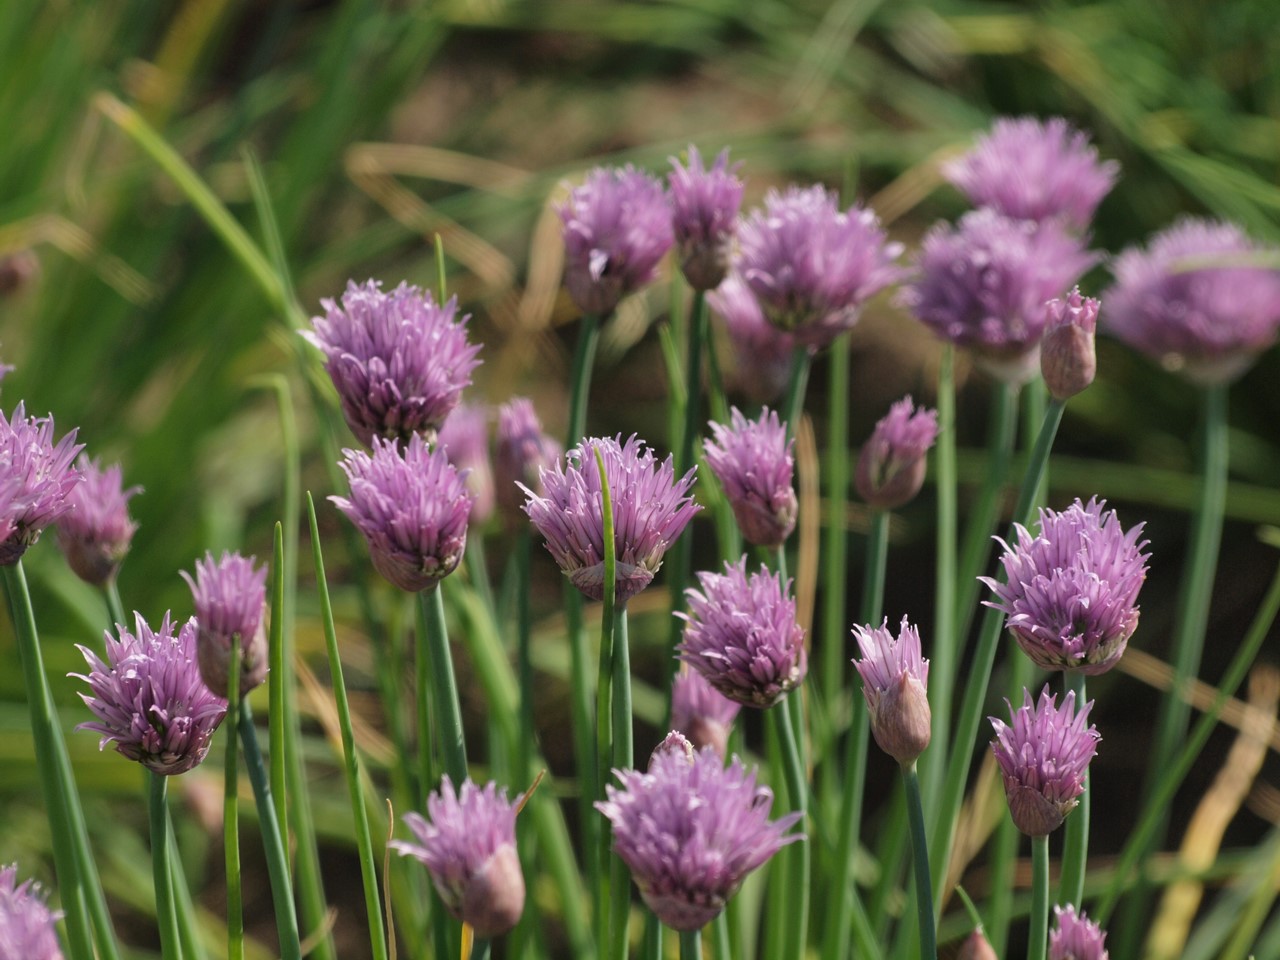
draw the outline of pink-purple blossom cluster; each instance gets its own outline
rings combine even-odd
[[[202,678],[210,689],[221,697],[227,697],[232,646],[239,643],[241,653],[238,688],[242,695],[260,685],[267,676],[268,656],[265,620],[265,600],[266,566],[255,564],[255,558],[225,551],[216,562],[211,552],[195,563],[195,578],[185,571],[179,572],[192,591],[197,626],[197,657]]]
[[[776,413],[765,408],[757,419],[749,420],[735,407],[728,426],[713,422],[709,424],[712,436],[704,441],[704,450],[708,466],[720,482],[744,537],[749,543],[769,547],[781,545],[795,528],[798,512],[798,502],[793,483],[794,461],[794,440],[788,440],[786,429]]]
[[[731,727],[741,708],[740,704],[727,698],[713,687],[701,672],[686,667],[678,672],[673,681],[671,701],[671,726],[689,740],[695,750],[711,747],[723,759],[727,753],[727,742]]]
[[[449,460],[464,476],[466,485],[473,497],[469,518],[470,525],[481,525],[492,516],[495,505],[494,477],[489,454],[488,431],[489,412],[484,407],[463,402],[456,407],[445,420],[438,433],[437,446],[444,451]]]
[[[657,751],[647,771],[614,770],[622,788],[606,786],[607,800],[595,805],[612,823],[615,850],[629,868],[645,902],[664,924],[681,931],[698,930],[715,918],[740,886],[746,875],[761,865],[786,844],[801,839],[801,835],[786,833],[803,815],[793,812],[770,822],[768,818],[774,795],[767,787],[757,786],[754,772],[747,772],[736,757],[727,769],[715,751],[703,749],[691,762],[678,751]]]
[[[513,516],[520,513],[524,500],[521,485],[542,496],[541,474],[544,469],[550,469],[563,451],[562,445],[544,432],[531,400],[524,397],[515,397],[499,408],[494,461],[494,472],[498,506],[507,514]]]
[[[736,174],[739,164],[729,165],[728,150],[722,151],[710,168],[705,168],[697,147],[690,145],[687,152],[687,165],[683,165],[675,158],[671,159],[672,169],[668,177],[676,249],[679,256],[682,270],[691,287],[697,290],[711,290],[718,286],[727,274],[738,214],[745,185]]]
[[[860,451],[854,481],[859,494],[870,505],[882,510],[895,509],[912,500],[920,490],[925,477],[927,452],[934,444],[938,435],[937,412],[923,407],[915,409],[911,396],[907,396],[891,406],[889,413],[876,424],[872,436]]]
[[[57,938],[56,925],[60,915],[49,909],[43,891],[30,880],[17,884],[17,865],[0,866],[0,960],[64,960]]]
[[[129,548],[138,525],[129,516],[128,501],[143,489],[139,486],[123,488],[121,467],[115,463],[103,469],[98,461],[82,454],[76,466],[85,482],[71,486],[66,499],[71,507],[57,522],[58,544],[71,568],[80,578],[93,585],[101,585],[115,577]]]
[[[689,495],[696,474],[693,469],[677,480],[671,456],[659,463],[652,449],[633,435],[623,444],[619,438],[595,438],[584,440],[551,469],[542,471],[543,496],[522,485],[527,498],[524,508],[535,528],[544,536],[549,551],[570,581],[591,600],[604,598],[604,542],[602,486],[595,451],[601,453],[612,504],[616,564],[616,600],[621,604],[647,587],[660,567],[664,555],[700,508]]]
[[[931,712],[927,694],[929,661],[923,658],[918,630],[903,616],[896,639],[887,626],[887,619],[878,627],[854,625],[853,630],[862,654],[862,660],[853,660],[862,681],[862,691],[868,709],[873,735],[881,749],[901,764],[912,764],[928,746],[931,738]]]
[[[26,417],[24,403],[20,402],[9,419],[0,410],[0,566],[8,566],[17,562],[45,528],[65,516],[73,507],[70,497],[71,491],[84,479],[72,464],[84,445],[76,443],[76,429],[72,430],[55,444],[53,418]]]
[[[1083,912],[1078,912],[1073,905],[1054,907],[1057,925],[1049,934],[1048,954],[1049,960],[1109,960],[1109,954],[1105,947],[1106,933],[1095,923],[1089,920]]]

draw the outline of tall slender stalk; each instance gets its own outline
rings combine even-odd
[[[365,909],[370,931],[371,945],[374,960],[386,960],[388,953],[387,940],[377,882],[377,871],[364,795],[360,781],[359,761],[355,751],[353,728],[327,582],[314,501],[308,492],[307,504],[319,603],[330,667],[331,679],[340,728],[346,778],[352,808],[365,902]]]
[[[612,713],[614,767],[618,769],[630,769],[635,766],[632,727],[632,709],[627,608],[624,603],[617,608],[612,661],[613,708]],[[611,863],[611,881],[610,928],[612,933],[611,956],[619,960],[626,960],[630,907],[630,871],[620,857],[615,855]]]
[[[823,941],[822,960],[843,960],[847,956],[851,934],[857,938],[860,956],[870,957],[879,952],[854,882],[854,864],[862,817],[868,747],[869,718],[863,698],[855,695],[852,699],[852,719],[846,739],[838,838],[834,862],[836,866],[834,908],[828,912]],[[889,512],[876,510],[872,515],[866,550],[867,557],[860,615],[862,623],[875,625],[881,618],[887,562]]]
[[[827,509],[823,550],[823,601],[821,693],[829,713],[843,691],[847,665],[845,656],[847,629],[845,610],[847,545],[848,541],[845,518],[849,477],[849,458],[843,453],[848,449],[849,421],[850,334],[844,333],[835,340],[831,349],[828,387],[827,480]]]
[[[920,787],[915,761],[907,765],[901,765],[901,771],[906,792],[913,858],[913,873],[915,880],[921,960],[936,960],[937,953],[935,920],[926,833]]]
[[[732,960],[732,956],[727,911],[721,911],[712,922],[711,929],[712,956],[713,960]]]
[[[988,941],[999,957],[1005,954],[1014,894],[1014,875],[1024,834],[1017,828],[1010,816],[1001,817],[989,861],[991,865],[991,893],[988,900],[985,928]],[[1031,684],[1035,667],[1029,657],[1018,655],[1011,658],[1005,695],[1011,703],[1020,701],[1023,689]]]
[[[21,559],[3,568],[5,592],[20,654],[42,795],[50,823],[55,869],[66,925],[69,952],[73,960],[93,960],[92,931],[86,904],[84,862],[77,854],[70,805],[79,801],[69,762],[65,761],[66,749],[45,671],[33,611]]]
[[[768,710],[767,715],[775,726],[781,748],[788,797],[793,810],[801,812],[800,824],[804,829],[808,813],[808,791],[801,751],[792,714],[785,699]],[[787,900],[787,956],[796,957],[803,956],[807,951],[809,895],[810,840],[804,839],[794,845],[795,872],[790,878]],[[787,699],[800,696],[797,689],[787,695]]]
[[[167,777],[158,773],[150,772],[149,811],[154,888],[162,960],[181,960],[182,956],[171,882],[168,845],[169,837],[167,802]]]
[[[239,715],[241,646],[237,643],[231,644],[228,678],[227,715],[231,719],[226,725],[226,743],[224,761],[224,849],[227,895],[227,960],[244,960],[244,930],[238,825],[238,748],[235,718]]]
[[[248,699],[241,697],[238,724],[241,744],[244,750],[246,770],[253,788],[271,888],[282,960],[302,960],[298,928],[293,899],[293,891],[284,841],[276,815],[267,774],[260,749]]]
[[[102,587],[104,596],[108,609],[111,625],[126,625],[124,608],[120,595],[117,581],[115,576],[110,576]],[[113,628],[112,633],[116,633]]]
[[[783,407],[787,438],[794,438],[803,412],[806,389],[812,361],[812,357],[808,347],[801,345],[795,348],[792,356],[788,384]]]
[[[286,680],[283,608],[286,576],[284,564],[283,527],[278,521],[274,528],[272,574],[272,612],[268,642],[268,689],[269,703],[268,718],[270,791],[275,807],[276,820],[282,830],[287,830],[287,810],[286,799],[287,783],[285,753],[286,730],[284,705]]]
[[[1045,960],[1048,939],[1049,889],[1049,860],[1048,835],[1031,837],[1032,855],[1032,898],[1027,960]]]
[[[680,960],[701,960],[702,955],[701,940],[701,929],[691,931],[681,931],[679,936],[680,952]]]
[[[1064,841],[1062,855],[1062,866],[1058,891],[1058,903],[1080,905],[1082,901],[1085,879],[1091,815],[1091,794],[1089,773],[1087,767],[1084,776],[1084,791],[1079,798],[1079,803],[1066,820],[1064,827]],[[1066,689],[1075,694],[1075,709],[1078,714],[1086,702],[1086,677],[1082,672],[1075,670],[1066,671],[1064,679]]]
[[[467,776],[467,762],[463,727],[457,690],[448,641],[442,594],[439,585],[419,593],[419,657],[427,656],[430,667],[431,703],[445,771],[456,785],[460,786]]]
[[[935,852],[932,863],[935,904],[940,902],[950,858],[950,850],[968,776],[980,721],[1004,618],[1002,611],[989,607],[983,617],[959,717],[930,848]],[[1063,401],[1051,400],[1024,475],[1013,515],[1014,523],[1029,523],[1032,509],[1064,409]],[[1014,536],[1011,529],[1008,540]]]

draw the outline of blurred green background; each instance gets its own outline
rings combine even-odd
[[[247,155],[260,161],[299,301],[308,316],[352,278],[433,283],[432,235],[443,236],[449,276],[485,346],[472,399],[496,403],[517,392],[532,394],[553,432],[560,432],[575,310],[559,292],[560,239],[549,205],[562,181],[597,163],[636,162],[657,173],[689,142],[710,153],[728,145],[748,180],[748,204],[789,180],[853,183],[909,248],[935,218],[957,216],[964,202],[937,177],[937,159],[963,147],[998,114],[1064,115],[1092,133],[1103,156],[1121,161],[1122,181],[1098,212],[1093,242],[1112,254],[1186,212],[1235,219],[1262,240],[1280,239],[1280,32],[1271,0],[1065,3],[677,0],[643,2],[270,0],[10,0],[0,5],[0,254],[22,258],[0,300],[0,358],[17,367],[3,382],[3,407],[46,413],[147,490],[131,507],[141,526],[119,584],[128,609],[189,614],[189,593],[177,574],[207,548],[238,547],[265,557],[280,507],[283,456],[276,401],[263,376],[284,375],[297,406],[306,488],[331,493],[318,422],[303,385],[295,332],[180,190],[120,127],[112,98],[130,105],[188,161],[260,245],[268,247],[253,202]],[[1162,654],[1185,534],[1196,394],[1114,342],[1101,343],[1099,383],[1069,406],[1053,471],[1055,500],[1101,493],[1129,524],[1147,518],[1155,556],[1137,645]],[[1232,390],[1232,492],[1212,636],[1238,637],[1275,562],[1252,536],[1255,523],[1280,521],[1280,364],[1273,351]],[[665,382],[657,333],[673,296],[665,280],[622,312],[607,332],[590,411],[590,432],[635,432],[666,447]],[[885,298],[870,309],[854,340],[855,443],[904,391],[928,399],[936,350],[927,336]],[[32,859],[45,847],[12,634],[0,624],[0,862]],[[106,616],[95,593],[73,580],[48,536],[28,557],[52,676],[80,666],[72,642],[95,642]],[[1099,709],[1116,771],[1139,770],[1150,694],[1125,677],[1125,695]],[[130,794],[139,786],[131,768],[81,733],[71,739],[86,790]],[[961,383],[962,468],[977,476],[988,386],[977,375]],[[131,870],[145,869],[141,839],[111,830],[107,874],[114,896],[126,900]],[[892,577],[887,608],[927,622],[932,593],[926,578]],[[929,506],[923,503],[898,532],[901,548],[927,560]],[[55,683],[67,721],[78,718],[73,681]],[[300,643],[319,644],[305,588]],[[329,568],[339,588],[346,560],[335,536]],[[821,421],[823,365],[818,361],[810,410]],[[348,649],[359,666],[363,638],[352,633]],[[1121,818],[1137,792],[1113,797]],[[1101,267],[1087,285],[1095,295],[1107,282]],[[334,510],[321,504],[322,525],[337,528]],[[1205,677],[1222,661],[1210,648]]]

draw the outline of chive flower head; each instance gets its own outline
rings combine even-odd
[[[992,748],[1002,774],[1011,816],[1016,826],[1027,836],[1044,836],[1057,829],[1076,805],[1085,785],[1085,775],[1089,763],[1095,754],[1100,737],[1095,727],[1086,725],[1092,702],[1086,703],[1077,715],[1074,692],[1067,692],[1060,708],[1046,684],[1035,706],[1025,688],[1023,705],[1015,710],[1010,703],[1011,723],[1007,724],[994,717],[989,718],[996,733]]]
[[[326,315],[312,318],[312,328],[301,335],[325,354],[327,370],[338,392],[345,420],[358,440],[368,448],[375,437],[407,441],[412,434],[422,434],[430,441],[459,400],[476,366],[479,346],[467,342],[467,316],[457,317],[456,297],[439,306],[431,293],[403,282],[388,294],[382,290],[380,281],[371,280],[359,285],[350,280],[340,302],[328,298],[320,301]]]
[[[221,558],[215,561],[211,551],[195,563],[196,574],[194,579],[185,571],[179,572],[192,591],[197,627],[197,658],[201,675],[206,685],[219,696],[227,697],[232,644],[239,644],[241,653],[238,689],[242,696],[262,683],[268,672],[268,647],[264,614],[267,567],[237,553],[223,551]]]
[[[541,471],[543,496],[521,483],[526,499],[524,509],[564,574],[591,601],[604,599],[604,549],[603,490],[595,452],[601,453],[612,506],[616,565],[615,600],[621,604],[647,587],[661,566],[663,556],[700,508],[689,495],[696,472],[692,469],[677,481],[671,456],[659,463],[653,451],[634,435],[623,444],[619,438],[590,438],[582,441],[551,469]]]
[[[991,207],[1003,215],[1017,219],[1040,221],[1059,219],[1075,231],[1086,229],[1100,201],[1115,186],[1120,166],[1114,161],[1101,162],[1088,136],[1058,116],[1045,121],[1031,117],[997,118],[991,129],[966,154],[942,166],[943,175],[978,207]]]
[[[182,774],[202,762],[226,710],[226,701],[212,692],[202,679],[197,661],[197,623],[192,617],[176,630],[167,611],[159,629],[154,631],[140,614],[135,613],[135,627],[132,633],[123,624],[117,625],[118,638],[107,632],[105,662],[90,648],[78,645],[90,668],[89,675],[71,674],[89,683],[91,693],[80,695],[97,719],[76,727],[101,733],[100,750],[110,742],[120,754],[161,775]]]
[[[686,667],[678,672],[673,681],[671,715],[671,726],[689,739],[695,749],[711,748],[724,760],[727,750],[727,741],[732,724],[741,708],[740,704],[727,698],[714,688],[700,672]]]
[[[816,350],[824,347],[855,324],[865,301],[904,275],[895,262],[903,247],[889,242],[874,212],[856,205],[841,212],[835,194],[818,185],[807,188],[792,186],[782,193],[772,190],[766,195],[764,207],[750,212],[739,226],[740,258],[737,267],[770,322]]]
[[[64,960],[57,938],[56,924],[60,914],[49,909],[43,892],[40,887],[29,880],[17,884],[17,865],[0,866],[0,960]]]
[[[20,402],[9,419],[0,410],[0,566],[14,565],[45,529],[73,509],[70,493],[83,479],[72,463],[84,446],[75,442],[76,430],[72,430],[55,444],[52,417],[38,418],[25,416],[24,404]]]
[[[658,752],[652,759],[648,771],[614,770],[622,788],[606,786],[607,801],[594,804],[612,823],[615,851],[628,866],[644,900],[662,922],[679,931],[697,931],[715,918],[740,886],[746,875],[763,864],[783,846],[803,837],[786,832],[802,817],[798,811],[771,821],[767,818],[774,798],[769,788],[756,785],[755,772],[747,772],[736,758],[727,768],[713,750],[703,749],[691,762],[679,752]]]
[[[1129,248],[1116,258],[1111,269],[1117,281],[1102,296],[1104,328],[1131,346],[1196,383],[1206,385],[1233,381],[1252,365],[1257,356],[1275,342],[1280,322],[1280,271],[1275,265],[1277,250],[1254,243],[1237,225],[1186,217],[1153,237],[1145,249]],[[1249,262],[1270,256],[1270,266]]]
[[[498,504],[505,514],[512,516],[520,514],[524,500],[520,484],[542,495],[541,473],[552,466],[563,452],[562,444],[544,432],[531,400],[524,397],[515,397],[499,408],[494,463],[495,484]]]
[[[414,836],[414,841],[393,841],[391,845],[402,855],[411,856],[425,865],[445,906],[454,917],[471,926],[478,938],[489,939],[510,931],[518,922],[523,911],[526,891],[516,847],[515,828],[517,808],[492,781],[481,789],[468,778],[457,791],[446,774],[439,789],[427,798],[428,818],[412,811],[402,818]]]
[[[807,656],[804,644],[804,632],[796,620],[796,603],[790,594],[790,580],[784,584],[779,575],[764,567],[747,577],[745,555],[737,563],[725,562],[724,573],[698,572],[699,589],[686,589],[687,611],[675,614],[686,622],[679,650],[680,659],[687,663],[724,696],[740,704],[758,708],[770,707],[803,681],[807,671]]]
[[[330,500],[352,521],[368,541],[372,562],[379,573],[396,586],[411,593],[431,588],[457,567],[465,551],[468,519],[473,499],[463,477],[440,448],[430,449],[420,435],[411,436],[402,454],[398,440],[373,439],[373,454],[347,449],[340,464],[350,483],[350,498],[331,496]]]
[[[1124,531],[1114,510],[1103,513],[1105,502],[1093,497],[1086,506],[1077,500],[1063,512],[1040,509],[1039,534],[1033,537],[1021,524],[1015,526],[1016,541],[1012,546],[1001,541],[1005,549],[1001,559],[1008,579],[1005,584],[991,578],[980,578],[995,593],[995,600],[985,602],[1006,614],[1006,626],[1026,654],[1045,670],[1079,670],[1088,676],[1107,672],[1119,659],[1138,624],[1140,610],[1136,601],[1147,572],[1143,523]]]
[[[690,145],[687,151],[687,164],[683,165],[674,157],[670,159],[672,169],[668,177],[676,247],[683,272],[691,287],[704,291],[714,289],[723,281],[729,268],[730,253],[745,183],[736,175],[739,164],[729,165],[727,149],[723,150],[710,168],[706,168],[697,147]]]
[[[625,168],[596,168],[588,173],[584,183],[572,189],[566,202],[558,207],[566,253],[565,282],[571,297],[582,312],[602,317],[610,313],[624,297],[653,281],[659,262],[674,243],[671,207],[661,182],[628,164]]]
[[[707,301],[713,312],[723,320],[731,351],[731,366],[726,378],[731,386],[756,402],[765,403],[779,399],[787,387],[796,340],[792,335],[781,330],[767,320],[758,301],[738,272],[731,272],[719,286],[708,294]]]
[[[891,406],[889,413],[876,424],[871,437],[860,451],[854,479],[856,489],[868,504],[880,510],[894,509],[907,503],[919,493],[925,479],[927,451],[934,445],[938,434],[937,412],[923,407],[915,408],[911,397],[907,396]]]
[[[101,586],[115,577],[130,547],[138,525],[129,517],[128,500],[143,490],[139,485],[123,489],[121,468],[117,463],[103,469],[98,461],[81,454],[76,466],[85,482],[72,486],[67,497],[71,509],[60,518],[57,524],[58,543],[71,569],[83,580],[92,585]]]
[[[853,631],[862,653],[862,659],[853,661],[862,681],[863,695],[867,705],[873,734],[878,746],[902,765],[911,765],[928,746],[931,738],[931,714],[927,693],[929,662],[923,658],[918,630],[903,616],[896,640],[887,626],[887,618],[878,628],[855,625]]]
[[[1055,906],[1054,911],[1057,924],[1049,935],[1048,960],[1109,960],[1109,954],[1104,945],[1106,934],[1096,923],[1088,920],[1084,913],[1078,913],[1073,905]]]
[[[1093,382],[1096,374],[1096,357],[1095,338],[1097,317],[1100,305],[1098,300],[1081,296],[1077,286],[1065,299],[1050,300],[1045,306],[1047,317],[1041,352],[1041,371],[1048,391],[1056,399],[1064,401],[1081,392]]]
[[[780,546],[794,530],[798,513],[798,502],[793,483],[794,461],[794,440],[787,439],[785,426],[774,411],[765,408],[757,419],[749,420],[736,408],[732,408],[729,427],[710,421],[711,436],[703,441],[708,466],[720,482],[744,537],[749,543],[769,547]]]
[[[481,525],[493,514],[495,505],[494,475],[489,455],[488,428],[489,415],[486,408],[462,402],[458,405],[446,419],[438,434],[437,444],[445,453],[451,463],[464,474],[466,485],[474,497],[469,516],[470,525]]]

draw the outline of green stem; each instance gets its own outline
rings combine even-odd
[[[1045,960],[1048,939],[1049,889],[1049,860],[1048,835],[1031,837],[1032,853],[1032,898],[1027,960]]]
[[[1091,792],[1088,773],[1086,768],[1084,783],[1084,791],[1080,797],[1078,805],[1067,818],[1064,828],[1064,840],[1057,902],[1064,904],[1081,905],[1085,882],[1091,811]],[[1066,672],[1064,680],[1067,690],[1075,693],[1075,710],[1077,714],[1083,709],[1086,702],[1086,677],[1081,671],[1072,670]]]
[[[483,539],[478,529],[472,529],[467,539],[466,548],[466,566],[472,586],[490,612],[496,617],[496,606],[490,582],[485,554]]]
[[[835,908],[828,912],[823,941],[822,960],[842,960],[847,956],[851,935],[856,936],[859,944],[859,956],[870,957],[879,953],[853,878],[862,815],[868,748],[869,719],[864,699],[856,694],[852,699],[852,719],[847,735],[838,837],[835,858]],[[872,515],[866,550],[867,557],[862,596],[861,623],[875,625],[881,619],[887,559],[889,513],[877,509]]]
[[[723,378],[717,353],[714,347],[713,339],[709,334],[707,340],[707,361],[709,385],[709,400],[712,418],[721,423],[727,423],[730,415],[723,384]]]
[[[491,939],[476,937],[473,941],[471,953],[471,960],[489,960],[491,949]]]
[[[595,355],[599,340],[601,321],[596,316],[588,314],[582,317],[572,370],[572,376],[569,415],[567,431],[566,450],[571,449],[584,436],[588,398]]]
[[[982,621],[956,730],[932,841],[935,904],[941,901],[951,853],[951,846],[970,767],[993,665],[1004,620],[1004,613],[988,607]],[[1031,523],[1030,515],[1062,416],[1065,404],[1054,399],[1049,405],[1023,478],[1013,515],[1014,523]],[[1013,541],[1014,535],[1011,527],[1006,539]]]
[[[1020,846],[1024,836],[1009,817],[1002,817],[998,826],[993,851],[989,859],[991,866],[990,894],[987,907],[987,921],[984,926],[990,944],[998,957],[1005,954],[1015,886],[1014,875],[1018,861]],[[1033,682],[1034,665],[1028,657],[1016,654],[1010,660],[1006,694],[1009,702],[1020,702],[1023,690]]]
[[[791,440],[795,437],[803,411],[806,391],[812,357],[808,347],[801,345],[795,348],[792,357],[788,385],[783,408],[787,438]]]
[[[902,765],[901,770],[907,798],[917,902],[918,927],[922,960],[936,960],[937,953],[935,921],[926,833],[920,788],[915,761],[908,765]]]
[[[171,882],[168,846],[169,842],[169,832],[167,806],[167,777],[151,771],[150,776],[149,807],[154,889],[162,957],[166,960],[178,960],[182,956]]]
[[[776,704],[767,713],[776,727],[781,748],[788,798],[794,810],[801,813],[800,828],[806,829],[808,792],[800,746],[792,713],[786,701]],[[788,934],[786,945],[786,955],[801,958],[807,951],[807,932],[808,922],[810,843],[806,837],[795,844],[793,850],[795,869],[790,879],[787,901]],[[801,694],[794,689],[788,696],[788,700]]]
[[[227,716],[233,718],[226,726],[226,742],[224,763],[224,853],[226,868],[227,906],[227,960],[244,960],[244,930],[238,825],[238,749],[235,719],[239,714],[240,689],[240,644],[232,644],[228,676]]]
[[[531,535],[527,525],[519,533],[515,547],[517,614],[516,618],[517,640],[517,659],[520,696],[520,712],[518,762],[519,782],[522,786],[532,781],[535,744],[534,693],[534,672],[532,659],[530,587]]]
[[[168,833],[167,853],[169,860],[169,870],[172,896],[179,937],[180,952],[186,960],[203,960],[204,956],[196,924],[197,914],[183,867],[172,821],[172,817],[168,817],[167,829]]]
[[[107,606],[112,625],[127,626],[124,609],[115,575],[111,576],[102,586],[104,596]],[[116,634],[114,628],[111,633]]]
[[[644,910],[644,927],[641,948],[641,960],[663,960],[663,926],[656,916],[651,910]]]
[[[935,678],[930,697],[937,697],[942,686],[949,688],[943,696],[949,699],[951,684],[943,681],[943,670],[948,672],[952,682],[957,664],[955,610],[957,562],[957,481],[955,414],[954,346],[943,344],[938,377],[937,410],[938,433],[934,453],[936,473],[936,528],[934,609],[939,612],[935,620],[933,644],[931,648],[931,673]],[[932,727],[931,749],[920,758],[924,801],[931,818],[948,808],[939,806],[939,793],[950,756],[946,734],[950,727],[951,711],[938,704],[931,709]],[[934,843],[934,868],[948,860],[948,848]]]
[[[617,609],[612,656],[612,718],[613,764],[616,769],[634,769],[634,751],[632,725],[632,705],[627,612],[624,604]],[[630,876],[628,868],[621,858],[615,855],[611,862],[611,884],[610,929],[612,933],[611,956],[619,960],[626,960],[630,907]]]
[[[827,457],[827,508],[823,560],[823,659],[821,692],[829,713],[844,688],[843,679],[847,674],[848,661],[845,656],[848,626],[845,615],[847,536],[845,518],[849,477],[849,458],[842,453],[848,449],[848,435],[850,359],[850,335],[846,333],[839,336],[832,345],[829,362]]]
[[[977,578],[987,571],[1002,492],[1006,482],[1013,451],[1018,419],[1017,386],[1000,381],[996,387],[988,433],[986,466],[979,495],[968,513],[957,581],[958,599],[955,615],[956,635],[961,646],[967,636],[976,610],[980,584]],[[949,716],[954,673],[953,659],[948,657],[940,670],[936,653],[931,661],[931,674],[939,678],[931,697],[946,707],[943,713]],[[949,725],[940,731],[944,737],[949,734]]]
[[[468,776],[463,724],[447,634],[442,593],[437,586],[419,594],[420,657],[425,653],[429,658],[431,670],[431,697],[435,723],[439,735],[444,769],[458,788]]]
[[[283,839],[271,795],[271,789],[259,745],[248,698],[241,698],[238,721],[241,744],[244,750],[246,770],[253,788],[271,888],[282,960],[300,960],[301,952],[288,861]]]
[[[58,890],[65,918],[69,953],[73,960],[93,960],[92,931],[85,899],[88,876],[85,865],[92,862],[85,837],[82,857],[78,854],[71,805],[78,804],[78,795],[44,667],[33,611],[21,560],[3,568],[5,592],[20,654],[42,796],[49,820]]]
[[[286,682],[283,604],[285,592],[285,573],[282,523],[276,522],[274,529],[272,573],[272,596],[268,654],[269,663],[268,682],[269,707],[268,720],[270,783],[277,823],[287,831],[287,814],[286,797],[287,783],[285,753],[286,732],[284,703]]]
[[[701,942],[701,929],[690,931],[681,931],[679,936],[680,954],[680,960],[701,960],[702,955]]]
[[[1249,629],[1217,685],[1217,691],[1210,707],[1193,727],[1176,757],[1158,782],[1150,802],[1142,807],[1142,815],[1132,829],[1116,862],[1111,881],[1091,918],[1105,927],[1120,894],[1132,884],[1134,867],[1149,847],[1175,794],[1216,726],[1218,717],[1228,698],[1234,695],[1250,669],[1280,610],[1280,568],[1278,568]]]
[[[431,658],[427,647],[428,619],[422,596],[418,595],[414,600],[416,622],[415,679],[415,700],[417,731],[417,777],[419,798],[424,806],[426,798],[433,789],[439,773],[435,763],[433,744]]]
[[[732,956],[727,915],[725,911],[721,911],[711,923],[711,944],[713,960],[732,960]]]
[[[353,728],[326,577],[320,537],[313,499],[308,492],[307,505],[319,604],[329,661],[331,679],[340,728],[347,784],[352,807],[365,901],[365,911],[369,926],[374,960],[387,960],[388,949],[377,879],[377,871],[364,796],[360,781],[359,761],[355,751]]]

